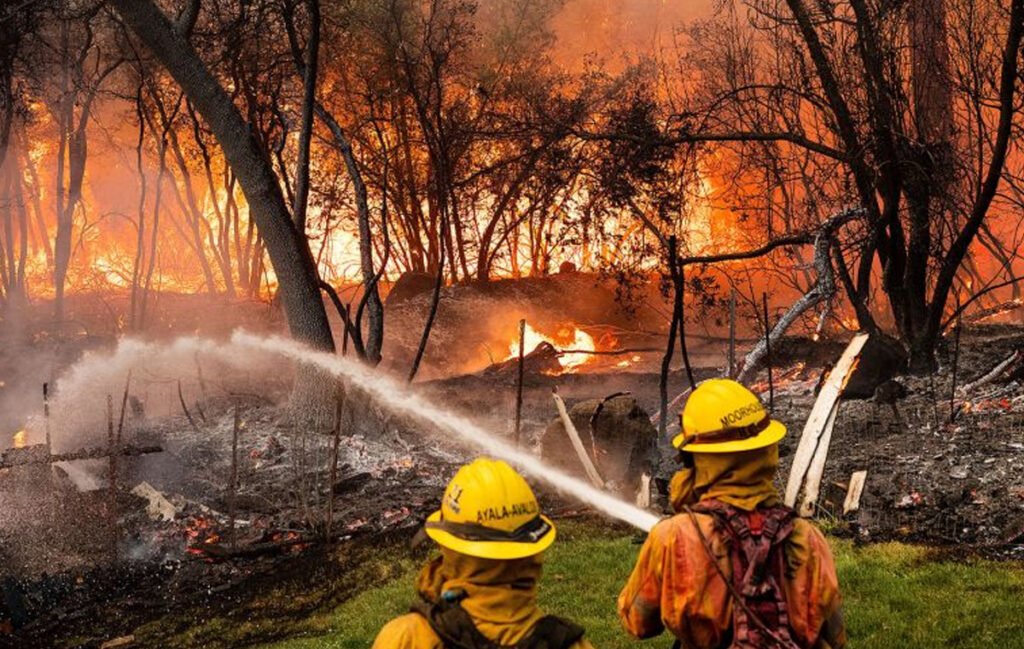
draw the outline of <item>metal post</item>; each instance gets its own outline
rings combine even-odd
[[[519,348],[517,378],[517,391],[515,412],[514,433],[514,438],[517,448],[521,443],[521,419],[523,395],[524,367],[525,345],[525,333],[526,319],[521,319],[519,325]]]
[[[233,426],[230,481],[228,497],[229,533],[230,546],[233,551],[236,547],[236,499],[238,476],[238,455],[237,450],[241,423],[239,409],[236,403],[234,410]]]
[[[768,375],[769,397],[769,409],[774,409],[774,395],[773,372],[770,337],[771,327],[770,327],[768,306],[767,293],[762,294],[763,313],[765,330],[766,360]]]
[[[736,372],[735,344],[736,340],[736,292],[734,287],[730,292],[729,309],[729,331],[728,354],[728,372],[727,376],[734,379]]]
[[[328,488],[327,519],[325,525],[325,541],[330,544],[332,539],[335,493],[334,489],[337,482],[337,468],[340,439],[341,422],[343,409],[343,404],[342,397],[339,390],[336,400],[335,423],[333,433],[333,439],[330,470],[330,478]]]
[[[44,422],[45,440],[48,454],[52,454],[51,434],[50,423],[49,389],[49,383],[44,382],[43,387]]]

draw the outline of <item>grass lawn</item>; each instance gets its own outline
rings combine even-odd
[[[845,610],[852,649],[929,649],[935,647],[1024,649],[1024,564],[977,561],[930,560],[928,550],[894,543],[857,548],[839,539],[833,543],[845,599]],[[666,648],[672,645],[669,637],[642,642],[629,639],[620,628],[614,609],[615,599],[632,566],[638,547],[628,535],[601,532],[593,524],[561,523],[559,540],[548,553],[540,600],[548,612],[568,616],[587,628],[589,637],[597,649],[636,647]],[[304,635],[264,647],[277,649],[368,648],[380,626],[391,617],[407,610],[413,596],[412,585],[415,569],[411,562],[403,560],[397,578],[360,594],[329,611],[320,612],[306,618],[298,631]]]

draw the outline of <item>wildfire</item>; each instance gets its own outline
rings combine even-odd
[[[27,437],[27,431],[23,429],[17,432],[13,436],[13,447],[17,449],[25,448],[28,442]]]
[[[596,343],[593,337],[575,326],[568,324],[560,326],[554,336],[548,336],[540,332],[527,323],[524,332],[524,353],[528,354],[541,344],[546,342],[561,350],[582,350],[597,351]],[[577,368],[594,360],[595,356],[584,351],[580,352],[571,351],[561,355],[558,360],[564,371],[573,372]],[[510,344],[507,359],[518,358],[520,343],[517,336]]]

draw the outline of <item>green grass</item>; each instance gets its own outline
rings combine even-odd
[[[894,543],[855,548],[848,542],[836,539],[833,544],[844,595],[848,630],[852,649],[1008,648],[1024,648],[1024,566],[1018,563],[998,563],[975,560],[968,561],[930,560],[928,550]],[[621,629],[615,613],[615,599],[630,570],[639,546],[627,535],[602,531],[592,524],[562,523],[560,538],[548,555],[540,601],[548,612],[568,616],[587,627],[589,637],[597,649],[636,647],[662,648],[672,645],[668,637],[646,642],[631,640]],[[307,619],[298,637],[264,647],[276,649],[367,648],[384,622],[406,611],[413,596],[414,569],[408,564],[398,578],[358,595],[330,611],[317,613]]]

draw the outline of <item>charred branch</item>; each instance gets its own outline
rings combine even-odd
[[[839,229],[854,218],[863,215],[863,208],[850,208],[831,217],[821,228],[814,240],[814,265],[817,275],[816,284],[789,308],[771,330],[770,334],[760,341],[747,356],[738,375],[738,380],[745,381],[749,379],[766,355],[771,344],[781,338],[789,328],[803,313],[832,298],[837,291],[830,253],[834,237]]]
[[[148,445],[138,446],[130,444],[121,445],[113,448],[105,447],[88,448],[77,451],[64,453],[48,453],[45,444],[40,444],[17,449],[9,449],[0,454],[0,469],[29,465],[41,465],[78,460],[111,458],[115,456],[124,457],[130,457],[163,452],[163,448],[157,445]]]

